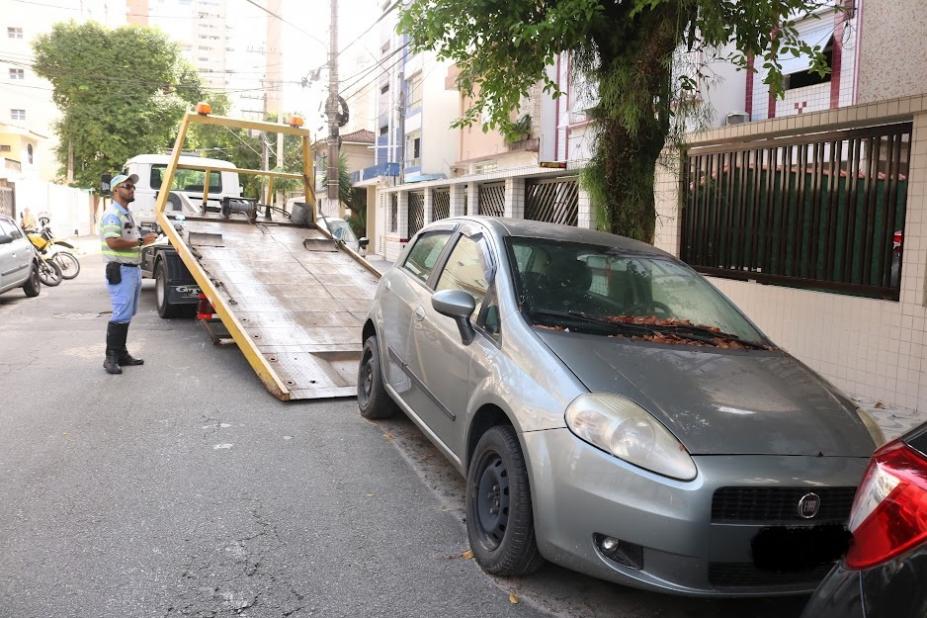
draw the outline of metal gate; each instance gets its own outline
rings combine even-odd
[[[902,241],[900,235],[904,229],[912,124],[904,124],[812,134],[805,136],[691,148],[684,163],[684,204],[682,215],[680,252],[682,259],[705,274],[890,299],[899,298]]]
[[[432,221],[435,221],[450,217],[450,199],[448,186],[432,189]]]
[[[478,215],[501,217],[505,215],[505,182],[498,182],[486,183],[479,185]]]
[[[525,183],[525,219],[541,221],[573,226],[578,225],[578,190],[576,176],[568,177],[533,179],[527,179]]]
[[[13,186],[0,185],[0,214],[13,218],[15,214],[15,191]]]
[[[424,216],[424,192],[410,192],[408,195],[408,201],[407,238],[411,238],[425,225]]]

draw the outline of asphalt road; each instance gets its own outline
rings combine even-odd
[[[16,290],[0,298],[0,617],[349,616],[467,616],[776,617],[798,616],[805,599],[726,601],[689,599],[646,593],[606,583],[549,565],[530,578],[511,580],[488,577],[465,554],[467,543],[463,520],[463,481],[405,417],[375,424],[359,418],[354,400],[281,404],[266,392],[235,347],[213,347],[200,325],[191,320],[161,320],[155,312],[152,283],[146,282],[140,311],[129,332],[129,350],[147,361],[145,366],[126,368],[123,376],[110,376],[101,369],[109,307],[98,256],[86,256],[80,276],[29,300]]]

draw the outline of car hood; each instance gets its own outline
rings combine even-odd
[[[806,366],[784,352],[755,350],[721,350],[713,348],[643,343],[620,338],[551,331],[537,331],[542,339],[590,391],[620,394],[640,404],[667,427],[693,455],[739,454],[868,457],[874,449],[874,443],[851,403]]]

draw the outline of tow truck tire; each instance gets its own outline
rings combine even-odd
[[[177,317],[180,313],[181,307],[175,304],[170,303],[168,297],[168,289],[166,268],[163,260],[159,259],[156,262],[154,272],[155,283],[156,301],[158,313],[161,318],[166,319]]]
[[[387,419],[395,415],[397,407],[384,388],[380,362],[378,344],[376,336],[369,336],[364,343],[358,377],[358,390],[357,399],[360,413],[363,418],[371,420]]]

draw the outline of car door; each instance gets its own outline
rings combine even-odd
[[[391,269],[384,277],[379,303],[382,314],[382,327],[379,333],[383,341],[381,353],[382,366],[386,367],[386,380],[408,405],[415,407],[408,399],[413,382],[408,372],[409,352],[409,331],[415,309],[421,302],[421,297],[431,295],[428,283],[448,240],[453,232],[451,228],[424,232],[417,236],[398,268]]]
[[[4,217],[0,222],[0,234],[12,236],[12,242],[0,246],[0,289],[7,289],[24,284],[29,277],[33,252],[31,244],[13,221]]]
[[[439,313],[433,308],[430,295],[421,295],[419,304],[414,308],[411,332],[410,369],[418,379],[422,392],[422,417],[442,443],[457,456],[461,457],[466,431],[462,421],[472,389],[470,365],[474,347],[463,343],[457,326],[454,320]],[[465,291],[474,297],[476,307],[471,318],[471,323],[477,323],[493,277],[493,262],[479,225],[469,225],[457,235],[440,271],[434,277],[436,291],[452,289]]]

